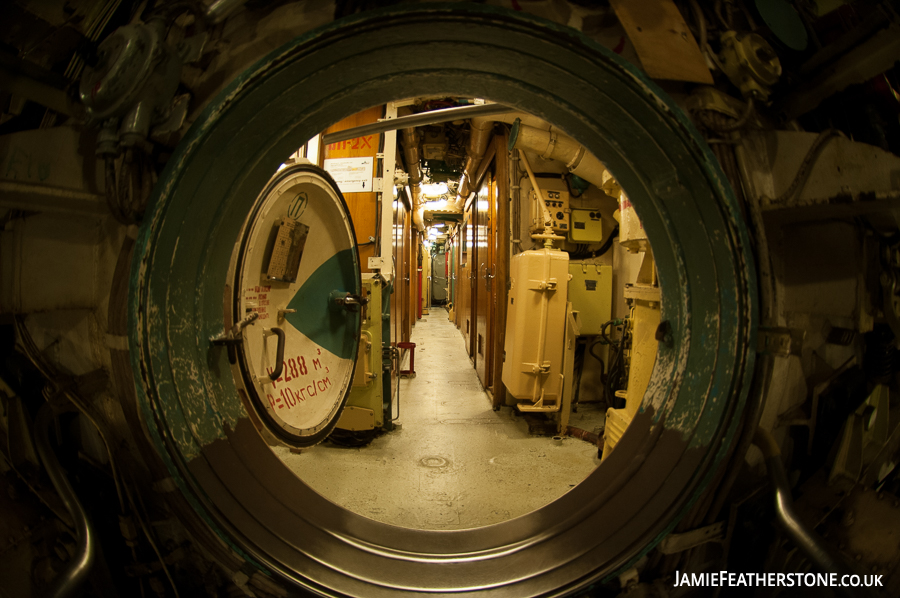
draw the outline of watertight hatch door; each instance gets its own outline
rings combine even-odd
[[[337,422],[350,391],[360,335],[361,313],[367,307],[361,295],[361,282],[355,236],[344,199],[332,178],[323,170],[310,164],[298,164],[281,169],[264,189],[244,227],[235,267],[234,320],[255,319],[243,328],[237,357],[242,384],[261,420],[274,434],[291,446],[310,446],[324,439]]]

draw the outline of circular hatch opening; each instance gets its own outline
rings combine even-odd
[[[752,371],[751,341],[755,332],[755,284],[747,237],[724,175],[684,115],[648,80],[613,54],[569,29],[495,8],[454,4],[372,12],[324,27],[273,53],[232,84],[202,115],[169,163],[135,249],[129,316],[132,327],[132,355],[138,394],[154,445],[200,521],[236,550],[252,571],[323,594],[381,596],[402,594],[563,595],[607,579],[640,557],[673,526],[709,480],[733,435]],[[258,435],[235,385],[226,349],[209,343],[231,325],[231,293],[223,297],[233,245],[260,191],[283,158],[330,123],[373,104],[435,92],[487,98],[538,114],[567,132],[605,162],[630,195],[653,242],[670,342],[661,347],[641,410],[611,456],[581,484],[555,502],[523,517],[484,528],[445,533],[397,528],[357,516],[323,499],[286,470]]]
[[[574,488],[611,452],[638,408],[656,357],[655,329],[659,323],[659,293],[648,240],[626,196],[603,165],[540,118],[511,110],[501,116],[419,127],[417,135],[427,139],[454,139],[447,153],[459,155],[458,163],[429,164],[421,182],[425,231],[417,238],[420,288],[439,272],[429,269],[429,244],[436,259],[440,240],[452,245],[454,254],[442,268],[467,281],[471,263],[496,263],[497,246],[511,238],[527,240],[512,252],[521,260],[544,246],[544,232],[528,169],[546,196],[558,257],[566,257],[573,281],[559,285],[554,325],[563,331],[567,294],[579,327],[563,332],[570,351],[552,355],[566,383],[550,385],[553,375],[522,374],[515,395],[504,392],[503,409],[483,384],[486,365],[479,371],[470,359],[484,360],[484,346],[468,356],[470,309],[458,314],[426,305],[410,339],[417,343],[416,374],[390,380],[396,392],[383,389],[383,320],[411,272],[395,272],[392,279],[366,273],[366,296],[375,303],[335,309],[332,295],[349,295],[332,287],[354,288],[355,270],[364,263],[346,252],[376,243],[363,241],[384,213],[369,180],[347,180],[344,199],[366,232],[354,231],[341,216],[340,192],[324,172],[289,159],[269,181],[249,216],[232,259],[235,324],[245,324],[234,376],[247,405],[281,461],[314,490],[337,505],[376,521],[414,529],[457,530],[496,524],[534,511]],[[479,130],[493,129],[490,162],[467,202],[458,202],[458,184],[476,123]],[[415,184],[400,178],[392,193],[395,235],[386,248],[398,268],[404,264],[403,238],[414,232],[408,207]],[[492,284],[484,264],[476,282],[449,294],[463,306],[477,290],[483,301],[514,304]],[[551,157],[535,150],[536,142],[516,144],[520,130],[533,137],[543,130],[568,148]],[[569,173],[571,154],[581,157],[579,171],[593,187],[573,191]],[[394,105],[474,104],[479,101],[461,97],[425,101],[406,97]],[[342,144],[375,151],[387,142],[366,136]],[[584,221],[586,213],[595,243],[578,243],[587,233],[565,234]],[[552,393],[544,409],[533,410],[537,395],[532,380]],[[373,177],[383,177],[383,160],[373,155],[365,167]],[[501,224],[497,198],[509,196],[509,189],[517,189]],[[348,158],[331,158],[330,145],[324,153],[325,165],[345,170]],[[515,333],[494,317],[494,333]],[[392,342],[400,318],[390,310]],[[349,117],[381,116],[381,107]],[[503,242],[498,229],[514,228]],[[410,368],[410,353],[402,366],[394,364],[396,370]],[[403,137],[403,150],[417,136]],[[343,345],[343,358],[335,354],[335,345]],[[579,303],[575,297],[588,297],[593,303]],[[360,351],[351,347],[359,335]],[[349,367],[355,353],[358,369]],[[628,223],[620,235],[618,221]],[[540,318],[539,309],[525,319]],[[501,347],[494,354],[505,362]],[[612,421],[604,438],[604,422]]]

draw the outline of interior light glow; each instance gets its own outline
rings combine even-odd
[[[439,183],[430,183],[422,184],[421,187],[422,194],[426,197],[439,198],[449,192],[448,185],[444,182]]]
[[[446,200],[440,199],[442,200],[436,200],[428,201],[424,202],[425,209],[435,211],[441,211],[445,210],[448,204]]]

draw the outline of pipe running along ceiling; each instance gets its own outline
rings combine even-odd
[[[732,192],[714,157],[681,111],[646,77],[606,49],[570,29],[499,8],[460,3],[387,9],[329,24],[278,49],[238,78],[207,108],[177,149],[158,187],[134,250],[129,305],[131,358],[140,408],[148,427],[151,448],[163,462],[183,499],[188,527],[219,540],[244,563],[243,571],[327,595],[383,596],[437,594],[504,596],[563,595],[612,577],[631,564],[668,532],[704,487],[732,440],[752,376],[756,321],[756,283],[748,239]],[[287,155],[330,124],[367,107],[397,99],[436,93],[480,97],[540,116],[600,158],[630,195],[654,247],[662,295],[662,320],[670,323],[671,341],[663,342],[641,410],[615,450],[587,479],[558,500],[526,516],[486,528],[449,532],[402,529],[365,519],[325,500],[283,467],[258,433],[232,379],[226,352],[210,350],[208,341],[235,323],[223,307],[229,258],[254,199]]]

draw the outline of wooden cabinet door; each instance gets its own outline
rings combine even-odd
[[[492,176],[489,171],[484,177],[473,205],[475,244],[475,267],[473,271],[474,277],[475,301],[474,308],[476,325],[474,343],[474,353],[476,370],[480,380],[486,388],[491,386],[493,375],[493,336],[494,292],[493,277],[496,270],[494,260],[494,227],[496,207],[496,187]]]
[[[474,321],[472,314],[472,281],[471,272],[474,261],[473,240],[473,225],[471,219],[471,207],[464,214],[463,224],[460,239],[461,256],[460,261],[460,272],[458,281],[459,325],[465,339],[468,356],[473,357]]]
[[[407,269],[407,260],[404,251],[405,247],[404,224],[407,218],[407,211],[403,201],[398,199],[394,203],[392,245],[392,254],[395,267],[393,290],[391,297],[391,343],[408,340],[408,336],[404,339],[404,314],[408,314]]]
[[[415,249],[413,243],[411,213],[408,209],[403,220],[402,234],[403,246],[402,245],[404,274],[402,290],[404,294],[404,308],[402,314],[402,324],[401,337],[404,342],[409,342],[411,333],[411,327],[416,318],[416,309],[414,295],[416,291],[417,265],[414,259]]]

